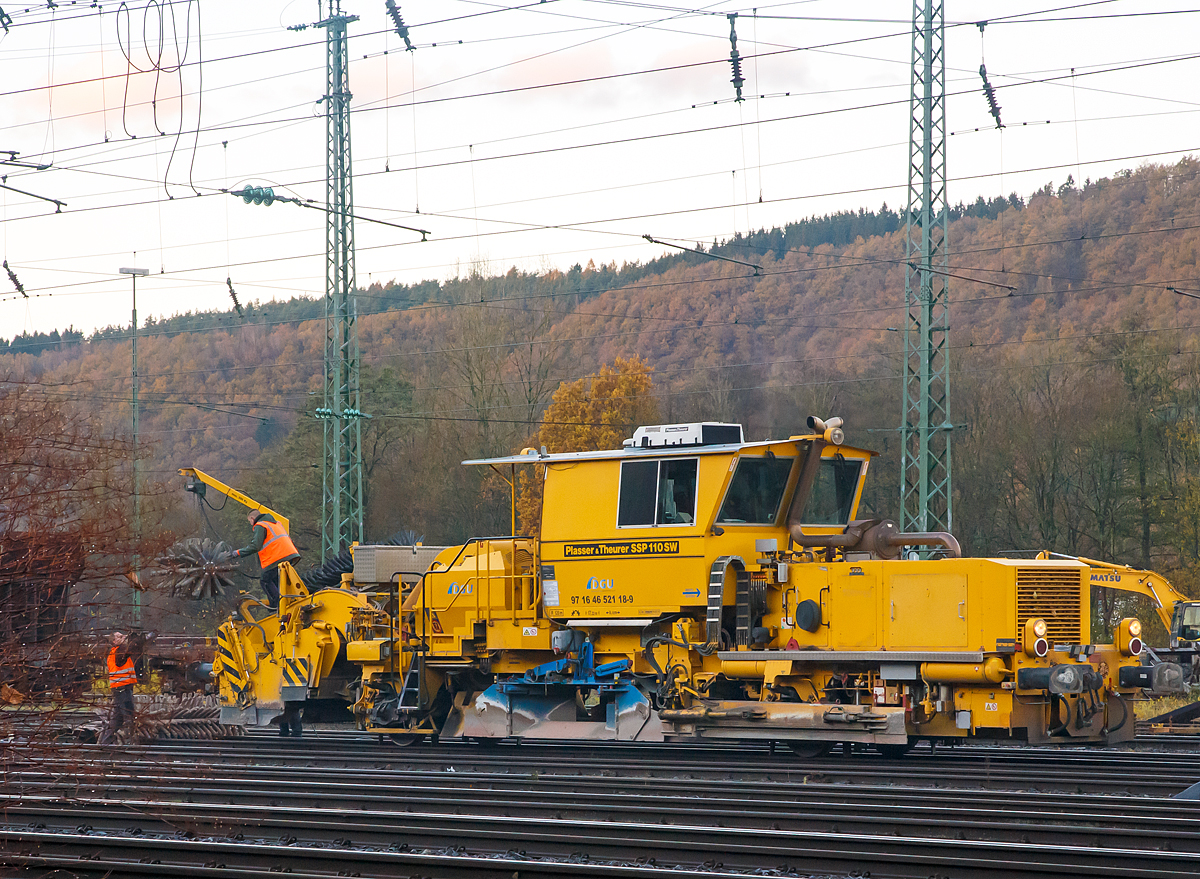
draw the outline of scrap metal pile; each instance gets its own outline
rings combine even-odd
[[[216,697],[197,694],[181,697],[160,694],[152,695],[138,694],[135,698],[136,709],[133,724],[118,732],[118,742],[126,744],[148,744],[156,741],[173,740],[206,740],[231,738],[245,735],[245,729],[239,726],[220,723],[220,710]],[[107,721],[108,711],[103,711],[94,719],[78,729],[85,741],[98,739]]]
[[[135,739],[142,744],[158,740],[185,739],[221,739],[244,735],[244,727],[220,724],[220,710],[215,697],[198,695],[182,698],[158,696],[143,701],[139,697],[135,727]]]

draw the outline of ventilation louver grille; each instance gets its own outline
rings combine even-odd
[[[1042,617],[1047,625],[1047,637],[1052,643],[1067,644],[1079,644],[1083,642],[1081,580],[1080,569],[1064,568],[1031,568],[1018,568],[1017,575],[1017,638],[1021,638],[1023,625],[1030,617]]]
[[[533,574],[533,566],[534,558],[532,553],[525,549],[517,548],[515,553],[514,564],[514,574],[527,576]]]

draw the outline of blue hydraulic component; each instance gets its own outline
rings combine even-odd
[[[500,685],[503,690],[510,691],[514,687],[518,690],[529,684],[563,684],[586,687],[611,687],[617,684],[617,676],[630,670],[632,666],[630,659],[621,659],[594,667],[594,652],[591,640],[584,640],[576,652],[570,653],[562,658],[528,669],[522,678],[505,681]]]
[[[531,683],[540,682],[550,682],[548,679],[554,676],[567,674],[572,671],[578,661],[570,656],[528,669],[525,673],[524,680]]]
[[[615,676],[631,669],[632,665],[630,659],[621,659],[595,667],[594,674],[594,678],[602,678],[610,676]]]
[[[472,722],[487,730],[490,737],[533,736],[553,738],[637,739],[654,712],[646,695],[625,675],[633,669],[631,661],[625,658],[595,666],[593,644],[577,631],[568,653],[560,658],[496,682],[476,698]],[[586,691],[589,700],[598,697],[598,702],[590,703],[591,710],[602,712],[599,717],[582,721],[578,715],[579,701]]]

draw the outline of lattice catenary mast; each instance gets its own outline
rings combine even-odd
[[[327,170],[326,333],[324,357],[324,404],[317,414],[324,420],[324,453],[322,519],[322,561],[338,553],[355,541],[363,541],[363,482],[361,448],[361,420],[356,302],[353,293],[355,281],[350,122],[350,93],[348,81],[347,26],[359,16],[342,14],[339,0],[331,4],[329,16],[316,25],[326,29],[327,65],[326,119],[327,123]]]
[[[901,531],[950,531],[951,527],[951,457],[948,366],[947,216],[944,23],[943,0],[914,0],[910,114],[910,139],[905,251],[906,271],[905,290],[907,309],[903,387],[901,482]]]

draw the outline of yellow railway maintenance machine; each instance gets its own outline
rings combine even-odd
[[[783,740],[801,753],[819,753],[837,741],[859,742],[899,754],[919,739],[1009,738],[1038,742],[1101,742],[1126,740],[1135,734],[1131,698],[1182,689],[1180,668],[1170,663],[1144,666],[1136,619],[1124,620],[1113,646],[1089,643],[1089,565],[1083,561],[962,558],[957,541],[948,533],[900,533],[892,521],[855,518],[873,452],[842,445],[841,419],[808,419],[813,433],[781,441],[745,443],[740,425],[711,423],[641,427],[619,450],[570,454],[524,454],[466,464],[541,465],[544,485],[540,535],[477,539],[444,550],[414,587],[393,587],[400,614],[354,608],[346,657],[364,670],[355,710],[361,728],[410,740],[429,734],[450,738],[541,738],[655,741],[709,738]],[[934,548],[933,558],[918,559],[913,547]]]
[[[348,721],[347,710],[356,698],[359,667],[347,661],[346,650],[351,619],[362,613],[379,613],[372,594],[361,592],[344,574],[341,586],[310,589],[290,563],[280,564],[280,602],[277,611],[254,597],[243,598],[234,614],[219,627],[213,675],[218,680],[222,723],[262,727],[281,721],[299,719],[301,709],[307,721]],[[411,580],[413,570],[425,571],[432,558],[431,548],[416,546],[371,547],[363,555],[373,558],[383,550],[389,559],[396,558],[402,573]],[[358,570],[371,580],[375,574],[356,559]]]
[[[218,682],[222,724],[261,726],[298,719],[302,710],[309,720],[344,720],[355,695],[359,668],[346,660],[347,628],[354,613],[371,607],[371,595],[361,593],[344,575],[339,586],[310,589],[289,562],[280,564],[280,601],[277,610],[253,596],[243,597],[234,613],[219,627],[212,675]],[[202,471],[188,467],[179,471],[188,480],[185,489],[203,498],[210,488],[250,508],[269,513],[289,531],[288,518]],[[426,570],[432,557],[428,547],[378,547],[388,552],[396,568],[405,572]],[[372,570],[363,570],[368,579],[377,579]]]
[[[219,627],[212,675],[218,683],[222,723],[264,726],[283,717],[298,718],[301,708],[312,712],[325,704],[348,705],[358,669],[338,657],[344,654],[345,630],[351,607],[365,607],[368,599],[353,590],[335,588],[311,592],[289,562],[279,565],[280,604],[276,610],[255,597],[243,597],[233,615]],[[197,468],[186,468],[178,471],[188,479],[185,489],[203,499],[210,488],[250,508],[271,514],[286,530],[290,530],[288,518]]]

